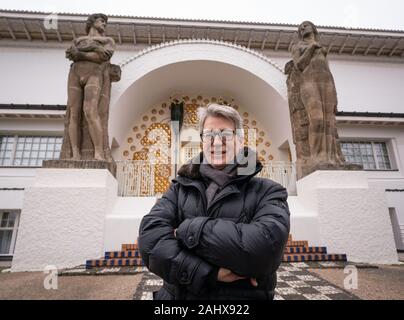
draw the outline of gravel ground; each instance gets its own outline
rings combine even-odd
[[[404,265],[391,266],[379,265],[378,268],[370,268],[358,269],[358,288],[356,289],[346,290],[362,299],[369,300],[404,300]],[[344,279],[348,276],[348,274],[344,274],[343,269],[309,269],[309,271],[314,273],[337,286],[343,288]]]
[[[44,283],[45,274],[38,272],[23,272],[21,273],[0,273],[0,300],[40,299],[63,300],[77,299],[78,300],[102,300],[106,299],[117,300],[132,300],[136,288],[143,274],[129,275],[85,276],[66,276],[58,277],[58,290],[45,290]]]

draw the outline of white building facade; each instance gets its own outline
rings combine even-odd
[[[94,233],[94,239],[77,236],[75,246],[61,238],[57,248],[68,253],[60,267],[73,266],[99,256],[105,251],[118,250],[122,244],[136,242],[140,220],[150,209],[175,174],[175,166],[149,165],[146,153],[156,145],[168,144],[171,138],[168,129],[170,97],[175,95],[185,101],[186,109],[185,127],[180,138],[180,164],[199,152],[199,138],[196,128],[196,109],[212,101],[222,101],[235,107],[243,117],[245,128],[257,130],[257,152],[265,165],[262,175],[280,182],[288,188],[291,217],[291,232],[295,239],[304,239],[315,245],[325,245],[334,251],[347,253],[349,260],[361,262],[392,263],[397,262],[397,251],[404,250],[404,31],[394,31],[318,27],[322,45],[328,49],[330,66],[335,80],[339,101],[337,123],[342,148],[348,162],[362,164],[365,170],[357,173],[319,172],[296,182],[294,168],[296,156],[292,137],[284,66],[291,58],[290,49],[297,37],[297,26],[269,24],[125,17],[111,16],[108,21],[107,34],[115,39],[117,46],[111,61],[122,68],[122,79],[112,85],[109,122],[109,135],[113,156],[118,165],[116,187],[108,178],[93,188],[103,186],[113,193],[103,212],[93,211],[100,228],[83,228],[85,216],[71,215],[68,229],[60,228],[59,232],[80,230],[80,234]],[[41,235],[46,220],[28,218],[28,198],[40,199],[37,208],[47,203],[47,193],[35,193],[51,169],[41,169],[42,160],[58,158],[62,141],[67,95],[67,76],[70,64],[64,52],[74,37],[84,35],[86,15],[60,14],[56,16],[45,13],[2,11],[0,22],[0,187],[0,259],[6,264],[14,264],[15,271],[42,269],[40,253],[26,260],[20,258],[34,251],[25,243],[34,243],[39,252],[51,252],[51,247]],[[168,140],[154,143],[149,135],[150,129],[161,130]],[[79,252],[74,247],[93,247],[90,251]],[[350,195],[351,202],[340,200]],[[94,203],[103,198],[100,192]],[[370,211],[364,204],[372,204]]]

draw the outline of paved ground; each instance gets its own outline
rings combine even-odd
[[[309,265],[305,263],[283,263],[280,267],[277,274],[278,278],[278,282],[275,296],[275,300],[358,300],[358,297],[332,284],[309,272],[308,269]],[[153,300],[153,292],[158,290],[162,285],[163,281],[155,275],[146,271],[134,295],[134,299],[139,300]],[[336,263],[334,266],[338,266]]]
[[[392,299],[404,300],[404,265],[396,266],[380,266],[377,268],[368,268],[358,269],[358,288],[354,290],[347,290],[364,300],[376,300],[383,299],[394,300]],[[343,269],[309,269],[310,272],[328,281],[334,285],[341,287],[347,274],[344,274]]]
[[[65,270],[58,278],[58,290],[48,290],[44,289],[45,274],[40,272],[20,273],[0,273],[0,300],[7,299],[120,299],[129,300],[134,299],[147,300],[152,298],[152,292],[158,290],[162,284],[162,280],[150,273],[144,268],[103,268],[89,271],[79,267],[69,270]],[[343,282],[347,274],[344,274],[344,263],[283,263],[280,268],[278,274],[278,283],[275,299],[280,300],[294,300],[298,299],[311,300],[329,299],[333,300],[348,299],[404,299],[404,265],[398,266],[378,266],[372,267],[364,265],[358,265],[358,290],[344,290]]]
[[[45,274],[38,272],[28,272],[26,273],[0,273],[0,300],[13,299],[11,300],[30,299],[50,299],[54,300],[63,299],[67,300],[70,299],[102,299],[129,300],[133,299],[134,288],[139,284],[142,274],[132,275],[116,275],[94,276],[72,276],[58,277],[58,290],[45,290],[44,283]]]

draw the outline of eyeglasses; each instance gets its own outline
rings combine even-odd
[[[235,131],[230,129],[224,129],[222,130],[218,130],[206,131],[201,134],[201,140],[206,143],[211,142],[209,143],[213,144],[216,136],[218,136],[221,140],[224,145],[227,141],[231,141],[234,139]]]

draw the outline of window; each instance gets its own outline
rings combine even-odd
[[[181,151],[182,155],[182,163],[185,163],[197,156],[201,151],[201,149],[199,143],[197,144],[188,143],[187,145],[182,147]]]
[[[0,136],[0,165],[5,166],[10,166],[12,162],[12,154],[14,147],[14,141],[15,137],[13,136]]]
[[[348,163],[358,164],[363,165],[364,170],[392,170],[391,165],[388,153],[386,144],[385,142],[363,141],[358,142],[354,141],[346,141],[341,143],[341,148],[344,155]]]
[[[11,255],[14,253],[14,249],[17,235],[19,220],[19,211],[1,210],[0,213],[0,255]]]
[[[0,166],[41,166],[43,160],[55,159],[59,158],[62,142],[62,137],[56,136],[0,136]]]

